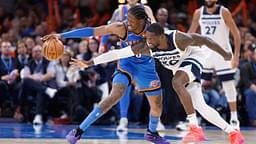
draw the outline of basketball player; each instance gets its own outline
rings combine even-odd
[[[235,23],[229,10],[223,6],[216,4],[218,0],[205,0],[205,5],[195,11],[193,18],[192,23],[188,32],[195,33],[200,25],[201,34],[208,37],[212,39],[225,49],[232,52],[232,49],[229,42],[230,41],[229,36],[229,30],[234,38],[234,44],[235,48],[233,57],[231,61],[226,61],[218,54],[214,52],[207,48],[205,48],[207,53],[209,54],[205,64],[202,76],[202,79],[211,80],[213,71],[215,71],[219,78],[221,82],[227,98],[231,112],[230,124],[235,128],[239,130],[239,122],[237,114],[236,98],[237,94],[234,81],[235,68],[237,68],[239,61],[240,49],[241,41],[239,31]]]
[[[126,56],[133,56],[137,54],[146,55],[150,55],[159,60],[164,67],[173,71],[174,75],[172,82],[173,86],[179,97],[184,107],[189,119],[190,125],[190,131],[183,139],[184,142],[197,142],[205,140],[204,134],[197,122],[196,116],[194,108],[206,119],[220,128],[229,134],[231,144],[242,144],[244,141],[244,139],[240,132],[236,130],[224,120],[220,116],[217,111],[216,111],[205,103],[202,93],[201,88],[200,81],[202,66],[205,58],[202,49],[198,46],[206,45],[213,50],[217,52],[227,60],[231,60],[231,53],[227,52],[223,49],[216,43],[210,39],[206,37],[201,36],[197,34],[186,34],[181,32],[175,31],[169,31],[165,34],[163,29],[160,25],[155,23],[150,25],[146,34],[148,47],[140,43],[142,45],[135,45],[126,49],[125,51],[114,50],[99,56],[90,61],[85,61],[73,60],[72,64],[81,67],[86,67],[115,60],[116,58]]]
[[[120,4],[118,8],[114,11],[113,15],[109,23],[118,22],[122,21],[127,20],[127,13],[129,9],[130,8],[137,5],[141,5],[144,6],[146,12],[152,23],[155,23],[156,21],[153,15],[153,13],[150,7],[137,2],[140,0],[127,0],[127,4],[123,5]],[[129,107],[131,95],[131,91],[133,90],[131,85],[129,85],[126,90],[124,94],[120,100],[119,104],[120,108],[120,119],[119,124],[116,129],[118,131],[123,132],[127,132],[128,120],[127,115]],[[104,52],[105,45],[109,37],[109,35],[106,35],[102,37],[102,39],[100,48],[100,52]],[[165,129],[163,124],[162,124],[160,120],[157,126],[157,130],[163,130]]]
[[[162,93],[160,85],[160,81],[155,69],[155,63],[153,58],[149,56],[143,56],[139,55],[119,60],[117,67],[117,70],[114,75],[112,89],[110,95],[104,99],[99,103],[80,125],[79,127],[71,131],[66,137],[71,144],[75,144],[79,140],[81,136],[91,124],[95,121],[107,111],[114,105],[118,102],[131,82],[131,78],[135,80],[138,88],[146,95],[150,105],[150,111],[149,126],[147,131],[145,135],[145,139],[154,143],[159,144],[169,144],[166,140],[158,134],[156,128],[159,121],[162,110]],[[122,47],[128,46],[129,42],[139,41],[143,40],[143,34],[146,29],[150,24],[148,17],[143,6],[138,5],[133,7],[128,10],[128,21],[117,22],[107,25],[94,28],[88,27],[67,32],[60,34],[55,34],[49,35],[44,37],[43,40],[46,40],[52,37],[63,38],[78,38],[111,34],[115,34],[119,36],[122,40]],[[127,49],[125,48],[120,51]]]

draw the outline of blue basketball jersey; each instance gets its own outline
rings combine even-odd
[[[141,91],[152,91],[160,88],[160,81],[155,68],[155,63],[154,59],[150,56],[141,55],[137,55],[128,58],[120,59],[117,66],[118,71],[119,71],[128,75],[129,75],[129,77],[135,81],[137,88]],[[146,21],[144,28],[139,34],[136,34],[132,32],[127,31],[126,36],[122,39],[120,41],[121,48],[127,47],[129,45],[133,45],[144,40],[144,35],[146,30],[150,24],[150,22]],[[123,21],[124,25],[125,25],[126,29],[128,29],[128,21],[126,20],[127,21]]]

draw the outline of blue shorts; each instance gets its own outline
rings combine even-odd
[[[153,58],[149,56],[143,56],[139,58],[133,57],[122,59],[118,62],[117,67],[117,71],[116,71],[113,79],[113,83],[123,84],[128,86],[132,79],[133,80],[134,80],[137,87],[139,91],[144,92],[148,96],[153,96],[160,95],[161,93],[161,85],[160,80],[156,71],[155,64],[155,62]]]

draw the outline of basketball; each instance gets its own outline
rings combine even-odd
[[[63,55],[64,51],[64,46],[61,41],[56,38],[52,38],[48,40],[43,43],[43,55],[46,59],[51,60],[56,60],[58,59]]]

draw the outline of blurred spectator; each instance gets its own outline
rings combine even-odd
[[[168,10],[164,8],[161,8],[157,10],[156,18],[158,23],[166,30],[171,30],[175,28],[173,27],[169,24],[167,23],[168,19]]]
[[[98,103],[101,99],[102,92],[96,87],[96,81],[97,77],[96,72],[92,69],[91,68],[80,72],[80,77],[81,77],[80,81],[78,85],[77,92],[77,96],[76,94],[72,96],[71,113],[71,117],[73,122],[78,123],[82,122],[83,120],[89,113],[93,108],[95,103]]]
[[[79,52],[76,56],[77,59],[83,59],[83,58],[85,59],[90,56],[86,56],[84,55],[89,55],[88,50],[88,41],[86,40],[82,40],[79,44],[79,48],[78,52]]]
[[[251,122],[251,125],[256,126],[256,89],[256,53],[255,48],[254,50],[251,61],[241,66],[241,83],[242,83],[244,87],[243,87],[244,89],[243,93],[245,97],[246,110],[247,110],[250,122]]]
[[[2,41],[1,44],[1,50],[0,69],[0,114],[1,116],[1,111],[4,112],[1,109],[3,108],[3,104],[8,100],[9,101],[13,100],[14,88],[17,84],[17,80],[19,75],[17,61],[13,58],[10,57],[10,53],[11,43],[8,41]],[[6,108],[5,106],[4,108]]]
[[[54,62],[50,62],[43,58],[42,53],[42,48],[40,45],[36,45],[32,50],[32,58],[29,62],[24,68],[21,73],[22,83],[22,87],[20,90],[20,94],[19,96],[21,105],[28,97],[29,96],[35,96],[36,98],[36,115],[34,118],[33,123],[36,124],[41,124],[43,123],[42,119],[42,115],[44,111],[45,106],[47,99],[47,97],[53,98],[56,92],[57,85],[56,83],[55,76],[56,72],[54,67],[55,63]]]
[[[58,90],[54,97],[52,101],[52,108],[55,113],[59,116],[61,116],[57,119],[54,119],[60,122],[58,123],[61,123],[60,119],[61,120],[69,120],[68,122],[70,122],[70,120],[68,118],[69,114],[70,116],[70,111],[71,99],[75,94],[76,96],[76,87],[75,85],[79,77],[79,76],[78,72],[73,70],[71,66],[70,68],[69,62],[72,56],[67,50],[62,56],[56,65],[56,74],[57,72],[56,79],[58,87]]]
[[[25,39],[25,43],[27,48],[27,52],[31,58],[32,50],[35,46],[36,44],[33,38],[29,37],[28,37],[26,38]]]
[[[29,56],[27,52],[27,48],[24,42],[23,41],[19,41],[17,44],[17,53],[18,67],[19,71],[24,68],[24,66],[28,63],[29,59]]]
[[[104,98],[108,96],[109,94],[109,88],[106,75],[106,69],[105,69],[107,65],[108,64],[102,64],[100,65],[94,66],[93,68],[97,73],[99,76],[99,77],[96,84],[98,88],[102,91],[102,98]],[[89,59],[90,59],[98,55],[99,43],[99,41],[95,38],[91,38],[90,40],[89,38],[88,47],[91,55]]]

